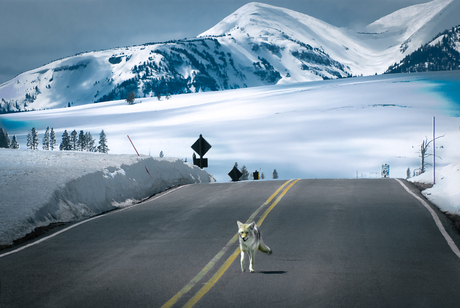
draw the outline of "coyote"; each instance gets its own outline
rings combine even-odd
[[[263,241],[259,228],[254,221],[249,224],[244,224],[237,220],[238,227],[239,241],[241,252],[241,269],[244,273],[245,269],[245,257],[247,253],[250,262],[249,269],[251,273],[255,272],[254,267],[255,251],[259,250],[270,255],[272,251]]]

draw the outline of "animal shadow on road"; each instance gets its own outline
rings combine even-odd
[[[257,271],[258,273],[265,274],[284,274],[288,272],[284,271]]]

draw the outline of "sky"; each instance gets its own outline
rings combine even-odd
[[[87,51],[101,50],[119,47],[138,45],[151,42],[161,42],[175,39],[192,38],[209,29],[242,6],[252,1],[240,0],[68,0],[0,0],[0,84],[5,82],[24,72],[44,65],[56,60]],[[294,10],[317,18],[336,26],[358,30],[368,24],[399,9],[416,4],[429,2],[425,0],[264,0],[260,2]]]

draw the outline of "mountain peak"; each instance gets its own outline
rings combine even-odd
[[[450,4],[454,0],[435,0],[430,2],[414,5],[401,9],[381,18],[367,26],[366,29],[369,32],[374,32],[379,33],[387,31],[406,29],[409,35],[411,35],[425,24],[430,21]]]
[[[220,22],[210,29],[203,33],[198,36],[218,36],[227,34],[238,28],[242,25],[251,20],[251,16],[255,16],[260,15],[260,11],[267,8],[274,8],[276,7],[265,4],[257,2],[250,2],[237,10],[225,18]]]
[[[297,32],[298,28],[304,28],[309,25],[314,24],[318,24],[334,27],[313,17],[295,11],[258,2],[251,2],[240,8],[225,18],[215,26],[198,36],[219,36],[244,31],[248,33],[252,30],[253,31],[259,32],[263,29],[268,30],[273,29],[279,32]]]

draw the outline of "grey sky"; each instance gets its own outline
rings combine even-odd
[[[159,42],[168,40],[194,37],[207,30],[242,6],[252,1],[239,0],[60,0],[0,0],[0,83],[7,81],[19,74],[46,64],[52,61],[86,51],[107,49],[116,47],[137,45],[149,42]],[[372,22],[381,17],[401,8],[420,3],[429,2],[425,0],[265,0],[261,2],[287,8],[318,18],[333,25],[357,29]]]

